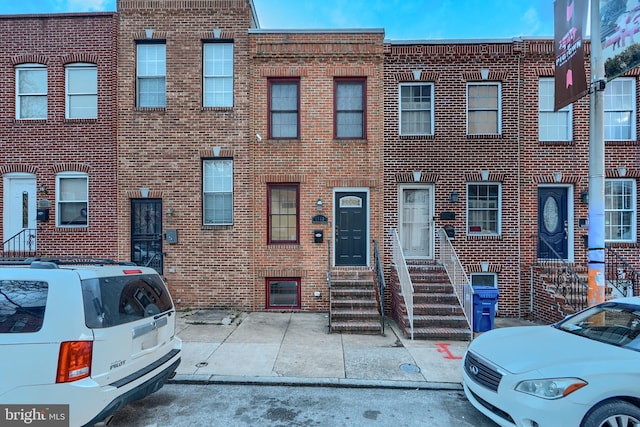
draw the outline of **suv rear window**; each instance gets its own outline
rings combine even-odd
[[[162,313],[174,309],[168,292],[161,278],[153,275],[136,275],[134,276],[122,276],[83,280],[82,285],[86,326],[90,328],[104,328],[119,325]]]
[[[0,280],[0,333],[18,333],[37,332],[42,328],[48,293],[48,283],[41,281],[15,280]]]

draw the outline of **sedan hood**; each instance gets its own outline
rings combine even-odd
[[[469,350],[507,371],[516,374],[537,370],[541,370],[547,367],[567,364],[576,365],[593,361],[596,354],[598,360],[609,360],[609,363],[619,360],[638,360],[638,354],[632,350],[616,347],[563,331],[551,326],[524,326],[497,329],[484,333],[473,341],[469,346]]]

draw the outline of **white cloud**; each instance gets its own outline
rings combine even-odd
[[[537,33],[541,26],[541,25],[537,10],[533,7],[528,8],[523,15],[523,22],[527,27],[527,34],[533,34]]]
[[[70,12],[87,12],[110,11],[115,11],[115,0],[67,0],[67,5],[66,9]]]

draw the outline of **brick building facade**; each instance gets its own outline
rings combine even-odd
[[[2,195],[1,199],[3,256],[15,253],[47,256],[118,257],[114,232],[116,221],[116,86],[116,15],[112,13],[84,14],[1,16],[0,21],[0,79],[4,95],[0,101],[0,174],[2,178]],[[37,220],[39,206],[41,218]]]
[[[155,266],[166,278],[180,309],[201,307],[320,311],[328,309],[327,272],[369,271],[373,264],[373,240],[382,243],[385,272],[391,277],[391,230],[395,229],[410,263],[430,263],[440,257],[439,229],[447,228],[456,252],[473,283],[499,287],[499,316],[527,317],[542,300],[531,271],[533,263],[550,255],[538,238],[542,234],[563,259],[576,266],[586,265],[587,204],[583,197],[588,187],[589,99],[585,96],[563,111],[553,113],[553,41],[537,39],[454,41],[384,41],[384,30],[287,31],[261,30],[251,0],[118,0],[118,13],[0,17],[2,28],[0,82],[14,91],[0,102],[1,130],[0,170],[3,177],[3,241],[21,229],[37,229],[37,255],[67,255],[117,258]],[[640,260],[637,243],[638,75],[637,68],[608,85],[606,113],[606,195],[610,203],[606,242],[635,266]],[[36,204],[51,201],[48,220],[35,222]],[[65,75],[84,76],[82,90],[65,87]],[[20,74],[28,84],[15,86]],[[46,100],[41,92],[43,70]]]

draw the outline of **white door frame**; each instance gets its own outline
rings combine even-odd
[[[37,218],[36,175],[28,173],[10,173],[3,176],[3,242],[12,237],[24,229],[36,229],[37,225]],[[26,191],[28,208],[26,224],[24,222],[23,212],[22,196]],[[35,250],[35,241],[34,246],[30,249]],[[18,249],[26,249],[24,248],[15,248]]]
[[[402,184],[398,185],[397,195],[398,199],[398,232],[401,240],[403,235],[403,221],[402,217],[403,205],[403,198],[404,190],[421,190],[428,189],[430,190],[428,219],[431,223],[430,248],[430,255],[424,256],[407,256],[405,252],[406,259],[434,259],[435,255],[435,225],[433,220],[435,213],[435,184],[417,184],[409,183],[407,184]],[[400,243],[403,244],[402,240]]]

